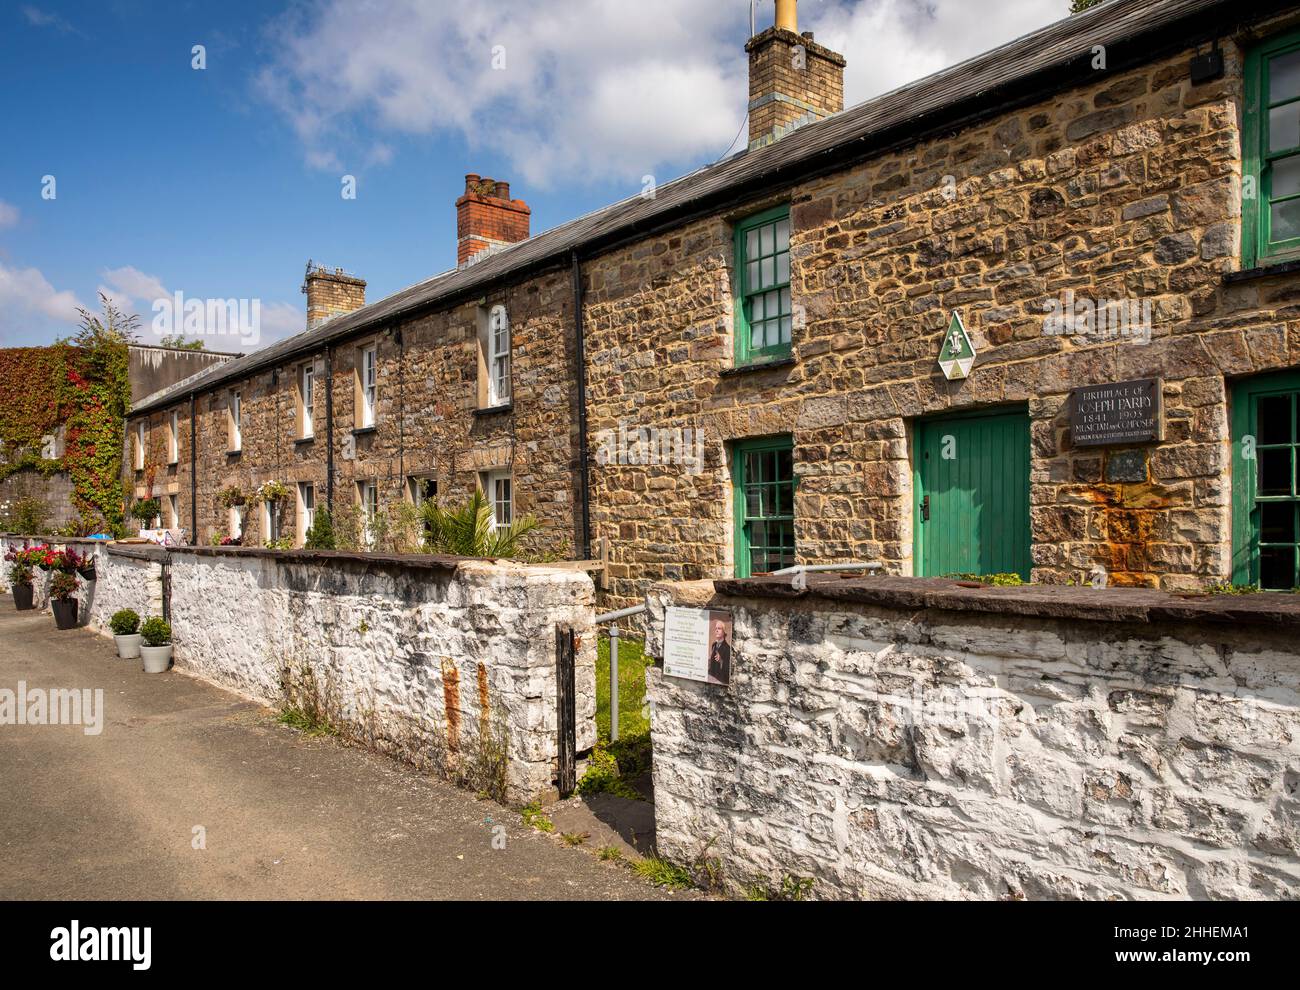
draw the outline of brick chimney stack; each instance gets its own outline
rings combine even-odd
[[[842,111],[844,107],[843,75],[846,62],[843,56],[815,43],[812,32],[797,33],[797,0],[776,0],[776,24],[751,39],[746,46],[749,57],[750,96],[749,107],[749,148],[754,149],[773,143],[800,127]]]
[[[307,329],[313,329],[331,319],[354,311],[364,306],[366,282],[337,268],[332,270],[309,261],[302,290],[307,297]]]
[[[484,253],[529,239],[531,210],[523,200],[511,200],[509,183],[500,182],[471,173],[466,176],[465,194],[456,201],[458,229],[458,265],[463,266]]]

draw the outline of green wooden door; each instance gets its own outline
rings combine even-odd
[[[915,430],[914,467],[915,514],[914,525],[916,572],[919,576],[1015,573],[1029,581],[1031,571],[1029,501],[1030,447],[1028,415],[1022,412],[963,415],[920,421]]]
[[[1248,379],[1233,390],[1233,582],[1244,585],[1257,585],[1267,590],[1291,591],[1300,585],[1300,388],[1300,373],[1289,372]]]

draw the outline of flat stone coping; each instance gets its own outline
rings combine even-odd
[[[1146,589],[1076,587],[1044,585],[1016,587],[965,587],[954,579],[885,576],[866,578],[857,575],[809,574],[807,591],[794,591],[789,577],[765,577],[713,581],[714,590],[720,596],[857,603],[904,610],[930,609],[1119,623],[1189,622],[1284,627],[1300,627],[1300,594],[1264,593],[1241,595],[1180,594]]]
[[[170,547],[160,549],[166,554],[208,557],[242,557],[275,559],[290,563],[348,563],[402,567],[410,569],[452,572],[467,562],[498,563],[492,560],[438,555],[399,555],[316,550],[277,550],[255,547]]]

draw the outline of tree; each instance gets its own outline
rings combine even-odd
[[[164,336],[160,341],[160,346],[174,349],[194,351],[200,351],[205,350],[205,343],[202,339],[187,340],[182,334]]]
[[[1082,12],[1105,1],[1103,0],[1071,0],[1071,13],[1077,13]]]
[[[316,510],[312,524],[308,529],[305,536],[304,548],[310,550],[336,550],[336,543],[331,516],[328,508],[322,507]]]

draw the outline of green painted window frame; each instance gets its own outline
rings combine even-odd
[[[779,270],[779,256],[784,254],[790,262],[789,242],[784,251],[777,249],[777,239],[774,233],[772,254],[764,254],[761,249],[761,230],[766,227],[775,227],[784,220],[789,230],[790,210],[787,204],[751,216],[736,224],[734,238],[734,261],[735,361],[737,366],[756,365],[787,358],[792,354],[793,310],[789,272],[783,282],[775,275],[772,283],[763,283],[761,275],[762,262],[771,258],[774,269]],[[790,308],[778,307],[778,342],[760,347],[752,346],[752,308],[755,301],[773,292],[786,295]],[[751,259],[746,248],[750,231],[760,231],[760,253]],[[760,270],[759,284],[753,284],[750,277],[751,263],[757,263]],[[786,341],[780,340],[779,323],[782,319],[790,322]]]
[[[791,566],[797,561],[797,543],[794,536],[795,508],[798,480],[794,470],[794,445],[792,436],[784,435],[740,442],[734,444],[732,472],[735,540],[735,577],[740,578],[753,577],[752,554],[754,549],[750,539],[749,526],[750,522],[777,522],[790,524],[791,540],[790,546]],[[767,515],[762,512],[762,498],[760,494],[760,514],[754,517],[748,514],[747,488],[752,485],[774,486],[787,483],[782,481],[754,481],[748,477],[747,464],[748,455],[783,451],[791,453],[790,498],[790,512]]]
[[[1270,61],[1278,56],[1300,51],[1300,29],[1277,36],[1251,50],[1247,55],[1245,63],[1243,122],[1243,176],[1254,183],[1254,198],[1247,198],[1243,189],[1242,212],[1242,267],[1246,269],[1300,258],[1300,236],[1279,241],[1272,241],[1272,190],[1275,162],[1292,158],[1300,165],[1300,145],[1270,152],[1270,111],[1292,104],[1300,104],[1300,94],[1273,104],[1270,100]],[[1278,202],[1300,201],[1300,192],[1280,198]]]
[[[1232,581],[1240,585],[1259,585],[1261,578],[1261,550],[1268,545],[1262,542],[1261,523],[1264,505],[1292,503],[1294,512],[1300,514],[1300,372],[1288,371],[1255,377],[1238,383],[1233,390],[1232,419],[1232,535]],[[1291,448],[1292,492],[1289,496],[1258,496],[1259,452],[1284,448]],[[1259,445],[1258,403],[1260,399],[1291,396],[1290,426],[1292,439],[1289,444]],[[1256,438],[1249,448],[1245,442],[1246,437]],[[1300,528],[1292,533],[1300,541]],[[1300,527],[1300,515],[1293,525]],[[1247,457],[1248,449],[1255,456]],[[1295,553],[1300,557],[1300,546]]]

